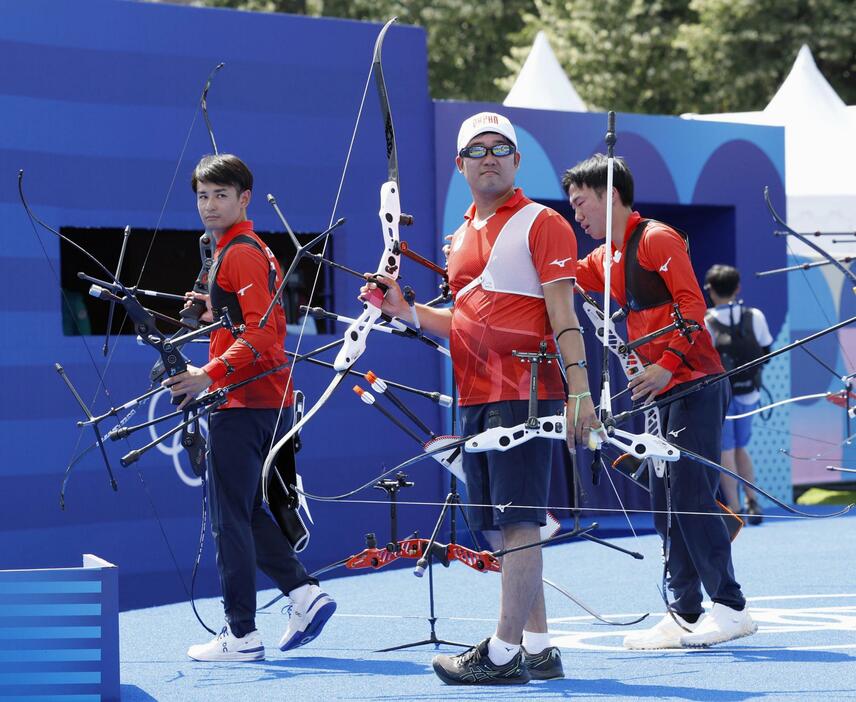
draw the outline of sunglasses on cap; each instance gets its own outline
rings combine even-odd
[[[478,144],[469,146],[460,150],[459,156],[463,158],[480,159],[486,157],[489,152],[496,157],[505,157],[516,153],[516,147],[509,143],[500,143],[490,147]]]

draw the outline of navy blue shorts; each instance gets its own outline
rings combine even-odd
[[[505,524],[528,523],[546,524],[546,509],[549,492],[553,447],[553,440],[536,438],[504,452],[463,453],[463,466],[467,481],[467,502],[478,506],[468,506],[467,513],[471,528],[481,530],[494,530]],[[509,427],[525,422],[528,416],[528,401],[514,400],[461,407],[462,431],[465,436],[498,426]],[[541,400],[538,404],[540,416],[564,413],[564,402],[560,400]]]

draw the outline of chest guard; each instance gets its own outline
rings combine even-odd
[[[645,269],[638,263],[638,248],[643,234],[648,225],[656,220],[642,219],[630,234],[625,251],[625,283],[626,307],[635,312],[654,308],[674,301],[664,281],[658,272]],[[687,234],[680,230],[671,227],[681,236],[689,247]]]
[[[251,245],[263,254],[269,265],[268,284],[269,293],[273,294],[276,290],[276,269],[273,262],[269,260],[266,253],[254,238],[246,235],[239,235],[226,245],[211,268],[208,278],[209,282],[209,290],[211,305],[215,319],[219,319],[221,310],[226,307],[234,324],[243,324],[244,320],[238,299],[238,295],[233,292],[225,291],[217,282],[217,277],[221,263],[223,262],[228,251],[237,244]]]

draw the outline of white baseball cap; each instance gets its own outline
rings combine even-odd
[[[517,148],[517,142],[516,133],[512,124],[505,116],[492,112],[481,112],[464,120],[459,131],[457,141],[457,152],[461,151],[474,137],[484,133],[497,133],[505,137]]]

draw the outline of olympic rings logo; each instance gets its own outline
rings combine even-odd
[[[172,437],[172,442],[166,441],[155,445],[159,452],[171,457],[175,471],[182,482],[189,487],[199,487],[202,483],[202,479],[194,474],[192,470],[188,473],[182,464],[182,458],[185,454],[181,444],[181,432],[176,432]],[[148,418],[150,422],[157,417],[157,404],[160,398],[170,393],[165,389],[151,397],[148,408]],[[201,418],[199,422],[200,431],[207,440],[208,434],[207,418]],[[149,427],[149,432],[153,441],[158,435],[154,425]]]

